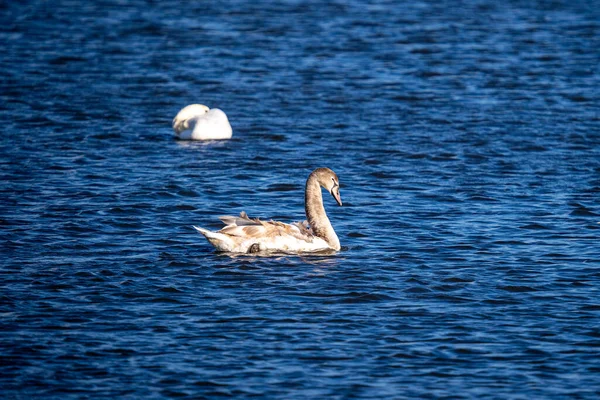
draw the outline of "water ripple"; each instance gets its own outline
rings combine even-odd
[[[1,5],[0,154],[0,317],[0,392],[4,398],[215,398],[219,397],[310,398],[598,398],[598,380],[600,185],[598,10],[585,2],[543,3],[467,1],[457,5],[426,1],[399,5],[386,1],[252,3],[245,0],[193,4],[102,1],[82,4],[34,1]],[[289,221],[302,220],[305,177],[318,166],[332,167],[340,177],[343,208],[325,195],[325,206],[343,245],[337,255],[218,255],[190,226],[194,224],[217,230],[219,215],[240,213]],[[231,141],[204,143],[175,141],[170,130],[171,117],[183,106],[197,101],[226,110],[235,133]]]

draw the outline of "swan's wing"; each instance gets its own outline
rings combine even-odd
[[[263,222],[258,219],[252,219],[248,217],[246,213],[243,210],[238,217],[232,216],[222,216],[218,218],[227,226],[218,231],[228,235],[242,237],[259,237],[268,235],[269,231]]]
[[[288,224],[277,221],[273,221],[265,222],[258,219],[250,219],[245,212],[241,212],[239,217],[227,216],[223,216],[219,218],[227,225],[218,232],[228,235],[242,237],[258,239],[269,239],[288,236],[304,241],[311,242],[314,236],[305,228],[301,228],[295,224]]]
[[[211,140],[228,139],[232,137],[232,129],[225,113],[218,109],[212,109],[205,114],[193,117],[186,121],[188,129],[180,134],[179,137],[184,139],[205,140]]]
[[[175,132],[180,139],[208,140],[215,139],[224,139],[231,138],[232,134],[232,128],[225,113],[219,109],[211,109],[207,111],[208,107],[200,105],[191,105],[180,111],[174,119],[172,125]]]
[[[192,130],[201,129],[211,129],[220,128],[222,129],[230,126],[228,119],[226,115],[222,110],[218,109],[212,109],[205,114],[195,116],[187,120],[187,127]]]
[[[220,124],[230,124],[226,115],[222,110],[217,108],[213,108],[208,111],[208,113],[204,114],[204,120],[208,122]]]
[[[313,242],[314,236],[308,227],[308,223],[297,223],[289,224],[283,223],[276,221],[270,221],[269,223],[279,228],[280,231],[280,235],[286,235],[291,236],[299,240],[309,242]]]
[[[262,225],[262,222],[258,218],[252,219],[248,217],[246,213],[242,211],[239,217],[231,216],[220,216],[219,219],[227,226],[243,226],[258,225]]]
[[[309,236],[313,236],[313,233],[308,223],[308,221],[304,221],[300,222],[296,222],[291,225],[293,225],[304,235]]]

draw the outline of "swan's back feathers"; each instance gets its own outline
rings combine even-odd
[[[300,222],[296,222],[291,225],[293,225],[304,235],[310,236],[314,236],[314,235],[308,223],[308,221],[304,221]]]
[[[268,230],[263,222],[258,219],[252,219],[248,217],[246,213],[242,211],[239,217],[229,216],[222,216],[218,218],[227,226],[218,231],[228,235],[242,237],[258,237],[268,235]]]
[[[242,212],[239,217],[229,216],[219,217],[226,226],[216,232],[209,231],[203,228],[193,227],[206,237],[208,241],[221,251],[248,252],[273,250],[290,251],[317,251],[329,248],[324,240],[313,235],[306,221],[292,224],[288,224],[277,221],[265,221],[249,218],[246,213]]]
[[[216,108],[212,109],[200,104],[193,104],[182,109],[173,120],[172,126],[176,134],[179,139],[204,140],[227,139],[231,138],[232,134],[232,129],[226,114],[221,110]]]
[[[241,212],[239,217],[229,216],[224,216],[218,217],[226,226],[217,232],[228,235],[241,237],[254,238],[273,238],[277,236],[292,236],[301,240],[312,241],[312,234],[306,229],[302,230],[295,224],[288,224],[277,221],[261,221],[257,218],[251,219],[245,212]]]
[[[261,225],[263,224],[258,218],[252,219],[248,217],[246,213],[242,211],[239,217],[231,216],[220,216],[219,219],[227,226],[233,225],[236,226]]]

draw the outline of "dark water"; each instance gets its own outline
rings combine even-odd
[[[600,9],[593,1],[337,2],[284,2],[279,5],[244,1],[195,3],[126,1],[0,3],[0,143],[1,165],[0,385],[2,398],[262,398],[295,399],[353,398],[518,399],[551,398],[596,399],[600,394]],[[234,257],[217,253],[190,225],[219,228],[218,215],[247,211],[249,215],[291,221],[303,219],[303,184],[311,169],[327,165],[341,176],[343,208],[327,196],[325,205],[344,248],[336,256]],[[194,102],[224,109],[233,124],[234,140],[216,143],[186,143],[173,140],[169,122],[180,108]]]

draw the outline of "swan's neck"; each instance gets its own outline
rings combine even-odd
[[[317,236],[323,239],[335,250],[340,250],[340,242],[326,214],[323,204],[321,188],[315,176],[311,175],[307,181],[305,195],[305,209],[308,222],[315,236]]]

